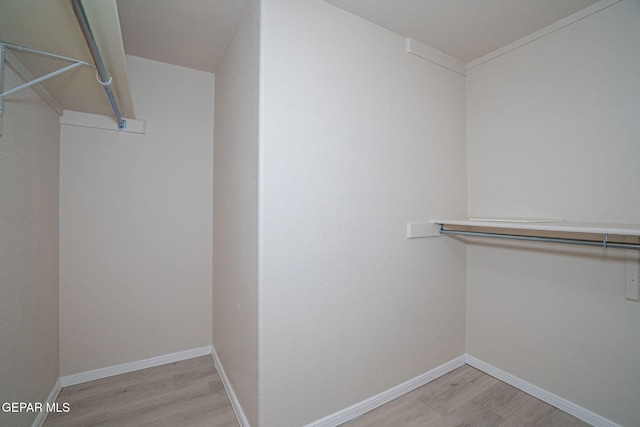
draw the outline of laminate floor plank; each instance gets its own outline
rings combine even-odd
[[[523,427],[527,426],[562,427],[585,427],[589,425],[568,414],[468,365],[463,366],[357,418],[341,425],[345,427],[427,426],[444,427]]]
[[[60,405],[67,402],[72,410],[67,413],[50,413],[45,422],[44,427],[128,426],[135,427],[157,426],[214,427],[239,427],[238,423],[219,375],[210,356],[204,356],[111,377],[63,388],[57,399]]]
[[[63,388],[57,399],[58,404],[69,403],[71,411],[67,413],[50,413],[45,422],[44,427],[122,427],[239,427],[221,379],[210,356],[203,356]],[[345,427],[384,427],[389,426],[412,427],[425,426],[448,427],[526,427],[533,426],[556,427],[584,427],[589,425],[572,416],[468,365],[463,366],[341,426]]]
[[[457,409],[480,393],[498,382],[498,380],[475,369],[467,365],[463,366],[446,375],[434,380],[434,391],[430,391],[431,387],[419,388],[416,392],[419,401],[427,407],[437,411],[444,416],[448,416],[457,410]]]
[[[398,398],[381,407],[367,413],[358,418],[354,426],[363,427],[368,427],[390,425],[403,426],[441,426],[445,420],[437,411],[427,411],[423,410],[423,404],[415,399],[408,399]],[[388,424],[389,420],[393,420],[393,424]],[[348,422],[346,426],[352,426]]]

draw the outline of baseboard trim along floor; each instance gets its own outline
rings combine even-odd
[[[465,356],[460,356],[427,372],[358,403],[307,425],[306,427],[334,427],[356,418],[405,394],[465,364]]]
[[[225,389],[229,398],[232,407],[236,415],[237,420],[241,427],[251,427],[239,401],[224,370],[223,366],[216,352],[214,347],[212,347],[211,355],[214,361],[217,370],[222,380]]]
[[[49,406],[53,404],[57,398],[62,388],[62,383],[61,378],[58,378],[51,392],[45,401],[45,405]],[[40,411],[37,416],[32,425],[32,427],[42,427],[43,424],[47,416],[47,411]]]
[[[469,365],[557,408],[595,427],[623,427],[618,424],[548,391],[527,382],[511,374],[493,366],[470,355],[465,354],[413,379],[356,404],[309,424],[304,427],[334,427],[356,418],[435,379],[465,364]]]
[[[212,354],[212,345],[178,352],[155,357],[143,360],[127,363],[66,376],[60,378],[62,387],[66,387],[112,376],[157,366],[207,355]]]
[[[444,375],[463,365],[467,364],[555,407],[595,427],[623,427],[616,423],[567,400],[470,355],[466,354],[456,358],[414,378],[346,408],[306,425],[305,427],[334,427],[356,418]],[[57,381],[46,402],[53,403],[57,397],[62,387],[66,387],[112,376],[202,356],[211,355],[221,378],[235,414],[241,427],[251,427],[213,346],[206,346],[143,360],[61,377]],[[33,422],[32,427],[41,427],[46,417],[46,413],[41,413]]]
[[[465,363],[514,387],[551,405],[595,427],[623,427],[618,424],[554,394],[546,390],[532,384],[476,358],[467,354],[465,356]]]

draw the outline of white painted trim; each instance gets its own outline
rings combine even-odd
[[[482,371],[512,386],[541,400],[595,427],[623,427],[618,424],[548,391],[525,381],[511,374],[478,359],[466,353],[465,358],[465,362],[469,365]]]
[[[579,419],[595,427],[623,427],[616,423],[567,400],[470,355],[465,354],[401,384],[321,419],[306,425],[305,427],[334,427],[358,417],[448,373],[461,366],[467,364],[486,373]],[[251,427],[235,394],[213,345],[199,348],[173,353],[144,360],[62,377],[58,379],[47,399],[47,403],[55,402],[61,388],[124,373],[211,354],[236,416],[241,427]],[[40,412],[31,427],[41,427],[46,419],[47,412]]]
[[[143,134],[145,133],[145,121],[127,118],[125,118],[127,127],[123,130],[119,130],[116,119],[112,116],[100,115],[69,110],[65,110],[60,120],[60,124],[73,126],[86,127],[123,132]]]
[[[405,42],[405,48],[406,52],[414,55],[455,72],[463,76],[467,76],[467,68],[464,62],[459,60],[433,48],[408,37]]]
[[[443,235],[440,234],[440,225],[429,222],[410,222],[406,224],[406,238],[438,237]]]
[[[523,46],[557,31],[567,26],[579,21],[618,3],[623,0],[603,0],[586,8],[533,33],[481,57],[467,63],[466,68],[467,71],[473,68]]]
[[[20,78],[26,82],[34,80],[34,77],[19,60],[13,53],[6,49],[4,58],[6,59],[7,63]],[[41,84],[37,84],[30,87],[35,90],[34,91],[58,113],[61,117],[63,113],[63,108],[48,91],[47,92]]]
[[[444,364],[399,385],[382,392],[365,400],[307,425],[306,427],[334,427],[351,420],[393,400],[429,382],[434,380],[447,373],[465,364],[465,356],[460,356]]]
[[[66,376],[60,378],[62,387],[70,386],[134,371],[180,361],[211,354],[212,348],[211,346],[202,347],[178,352],[138,361],[127,363]]]
[[[238,399],[225,372],[221,362],[216,352],[214,347],[212,345],[211,350],[211,355],[214,361],[217,370],[220,376],[239,424],[240,424],[240,427],[251,427]]]
[[[43,407],[47,408],[47,404],[51,404],[54,403],[58,396],[61,389],[62,389],[62,385],[61,378],[58,378],[52,390],[44,403]],[[48,413],[44,410],[38,414],[31,427],[41,427],[46,419]]]

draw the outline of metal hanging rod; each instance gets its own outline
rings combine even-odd
[[[4,42],[0,42],[0,115],[3,111],[3,103],[4,97],[17,92],[21,90],[40,83],[51,78],[81,66],[94,67],[94,65],[86,62],[75,59],[53,54],[32,49],[25,47]],[[4,69],[6,49],[10,49],[22,52],[53,58],[64,61],[71,62],[71,64],[67,66],[47,74],[6,91],[2,92],[4,85]]]
[[[523,235],[494,233],[470,231],[453,230],[447,229],[441,223],[439,231],[442,235],[456,235],[478,237],[500,238],[514,240],[521,240],[552,243],[570,244],[588,246],[594,246],[606,248],[614,248],[640,250],[640,244],[610,242],[606,233],[602,241],[594,240],[567,239],[563,238],[529,236]]]
[[[104,88],[116,118],[120,130],[126,129],[126,121],[122,116],[119,110],[111,88],[112,78],[108,77],[107,73],[90,26],[83,6],[81,0],[70,0],[73,9],[94,61],[99,77],[99,82]]]

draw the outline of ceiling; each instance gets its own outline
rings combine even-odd
[[[246,9],[253,0],[83,0],[108,71],[114,78],[113,87],[124,117],[135,117],[129,91],[124,53],[208,72],[216,71]],[[467,63],[594,4],[598,0],[323,0],[328,3],[353,13],[405,37],[409,37]],[[0,0],[0,40],[93,63],[68,0]],[[43,86],[65,109],[107,115],[113,114],[103,89],[95,80],[95,69],[80,67],[44,82]],[[35,77],[66,65],[24,53],[15,53],[17,57]],[[601,0],[610,3],[615,0]]]
[[[240,19],[249,3],[247,0],[117,0],[125,52],[132,55],[209,72],[215,71],[234,35]]]
[[[510,43],[520,39],[597,2],[599,0],[324,0],[403,36],[412,38],[459,60],[468,63]]]
[[[466,63],[528,35],[597,2],[599,0],[323,0],[403,36],[415,39]],[[128,54],[214,73],[250,0],[117,0],[125,50]]]

